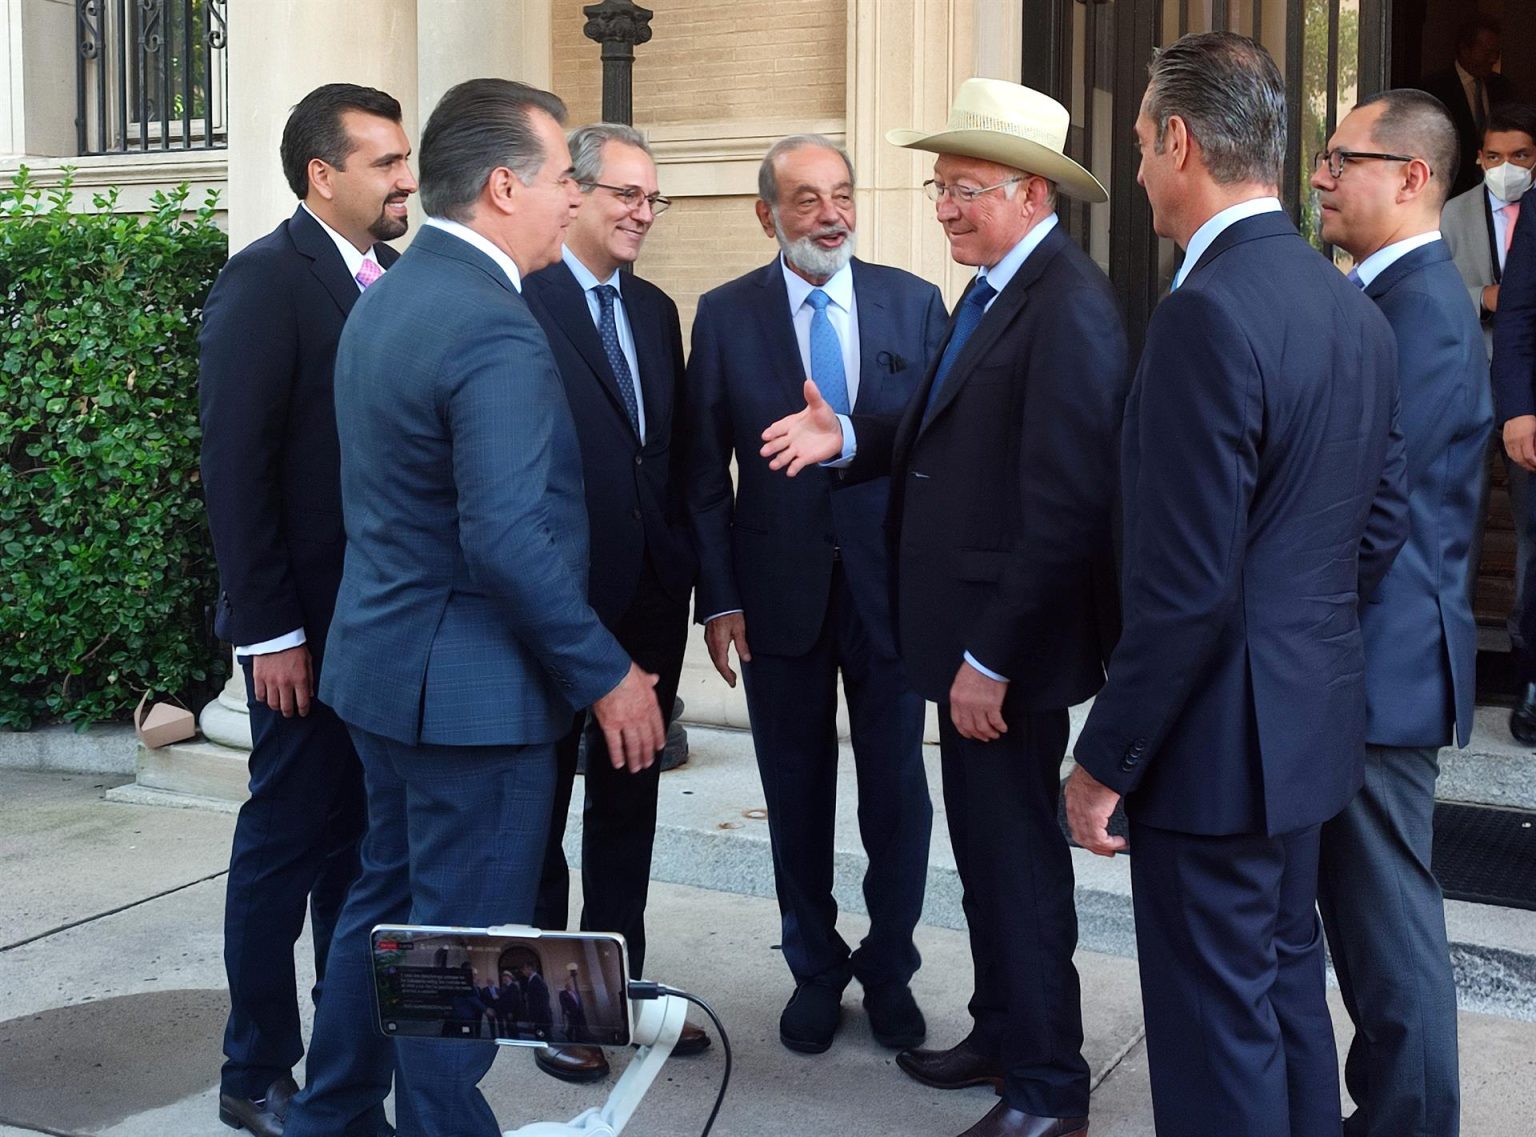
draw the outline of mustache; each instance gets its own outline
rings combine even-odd
[[[844,225],[834,225],[809,234],[810,239],[814,240],[818,239],[841,236],[850,236],[852,232],[850,228]]]

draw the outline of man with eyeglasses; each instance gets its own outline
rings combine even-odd
[[[1360,605],[1366,692],[1364,784],[1341,813],[1322,826],[1318,900],[1341,993],[1355,1030],[1345,1067],[1347,1088],[1357,1107],[1344,1126],[1346,1137],[1383,1137],[1414,1132],[1456,1137],[1459,1121],[1456,1000],[1441,890],[1431,870],[1434,798],[1441,746],[1466,744],[1471,734],[1477,638],[1468,590],[1469,553],[1479,514],[1481,475],[1493,412],[1479,322],[1438,228],[1457,158],[1456,128],[1441,102],[1421,90],[1390,90],[1363,100],[1339,124],[1310,180],[1321,204],[1322,237],[1354,257],[1354,275],[1391,324],[1396,339],[1402,432],[1407,458],[1410,536],[1369,602]],[[1370,162],[1351,156],[1367,150],[1388,155]]]
[[[797,986],[779,1020],[781,1043],[802,1053],[827,1051],[840,1024],[842,992],[852,978],[860,982],[873,1036],[884,1046],[901,1047],[921,1043],[927,1027],[907,984],[920,963],[912,934],[922,909],[932,813],[921,755],[924,708],[898,664],[889,611],[889,576],[882,526],[888,495],[887,479],[847,485],[835,470],[814,470],[796,483],[772,475],[756,456],[762,429],[803,403],[803,387],[811,378],[840,410],[896,415],[911,400],[944,332],[945,312],[937,289],[906,272],[854,259],[854,172],[846,153],[823,136],[799,135],[776,142],[761,162],[756,217],[781,254],[765,266],[704,294],[699,303],[688,370],[689,505],[701,565],[696,610],[713,663],[728,684],[736,684],[728,653],[734,647],[741,665],[768,817],[782,925],[782,950]],[[836,682],[842,673],[858,788],[858,821],[869,864],[862,884],[871,930],[853,952],[837,931],[833,883],[838,735]]]
[[[1068,709],[1098,691],[1118,628],[1113,542],[1118,430],[1128,382],[1127,345],[1117,304],[1104,272],[1072,241],[1056,215],[1057,194],[1102,204],[1108,196],[1093,175],[1064,153],[1069,123],[1067,108],[1043,94],[1003,80],[970,79],[958,91],[946,129],[891,131],[888,141],[937,155],[927,189],[955,261],[978,270],[954,313],[942,352],[901,415],[834,415],[822,393],[809,389],[805,411],[769,429],[762,453],[799,480],[824,460],[849,463],[848,479],[890,472],[897,626],[903,663],[918,693],[938,703],[945,808],[964,897],[975,972],[971,1032],[953,1047],[903,1051],[896,1062],[913,1079],[944,1090],[990,1083],[1002,1098],[964,1137],[1077,1137],[1088,1129],[1090,1071],[1083,1057],[1071,853],[1057,821],[1060,772],[1069,733]]]
[[[527,298],[553,349],[579,437],[591,545],[587,602],[638,665],[657,676],[656,696],[669,724],[675,703],[688,626],[688,600],[696,570],[673,443],[684,366],[677,305],[656,286],[623,269],[636,262],[655,218],[671,204],[658,192],[656,167],[644,134],[627,125],[600,123],[577,128],[568,137],[581,203],[566,234],[561,260],[527,278]],[[562,844],[581,742],[585,738],[581,928],[623,933],[633,977],[642,975],[646,944],[644,928],[661,762],[633,771],[613,762],[601,731],[584,708],[556,746],[558,775],[534,921],[541,928],[566,928],[570,878]],[[583,1082],[605,1077],[610,1069],[601,1048],[575,1045],[541,1049],[534,1055],[540,1070],[568,1081]],[[710,1043],[703,1030],[689,1024],[672,1053],[698,1053]]]

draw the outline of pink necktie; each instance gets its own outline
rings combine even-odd
[[[1519,202],[1510,202],[1502,208],[1506,218],[1506,228],[1504,246],[1504,250],[1507,255],[1511,245],[1520,210]]]
[[[355,279],[361,289],[365,290],[381,276],[385,270],[374,260],[365,258],[362,262],[360,269],[355,275]]]

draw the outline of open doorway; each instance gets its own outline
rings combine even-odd
[[[1448,102],[1463,89],[1469,93],[1452,111],[1464,120],[1458,128],[1476,135],[1469,112],[1477,103],[1473,91],[1486,90],[1490,101],[1536,102],[1536,6],[1528,0],[1394,0],[1391,11],[1391,81],[1394,86],[1426,86]],[[1489,460],[1490,487],[1473,603],[1479,627],[1478,701],[1503,702],[1516,695],[1517,680],[1510,653],[1511,614],[1517,593],[1517,531],[1504,463],[1494,449]],[[1484,48],[1496,43],[1500,61],[1485,85],[1476,85],[1466,69],[1457,70],[1459,42],[1465,52],[1476,54],[1477,46],[1467,44],[1461,34],[1475,17],[1488,17],[1489,25],[1476,31]],[[1480,172],[1474,167],[1465,170],[1457,188],[1476,191]]]

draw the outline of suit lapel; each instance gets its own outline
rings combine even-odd
[[[296,249],[311,261],[311,270],[335,301],[344,316],[349,314],[360,293],[357,282],[347,271],[345,262],[331,237],[301,204],[289,221],[289,233]]]
[[[542,284],[551,294],[547,309],[555,323],[581,356],[620,414],[628,422],[628,414],[614,374],[601,344],[584,291],[564,262],[560,260],[538,275]],[[630,298],[626,292],[623,300],[627,304]],[[636,321],[631,319],[632,331]]]
[[[642,288],[635,286],[632,276],[624,294],[624,301],[635,346],[640,376],[640,393],[645,411],[647,434],[654,437],[660,424],[670,420],[673,396],[672,386],[673,374],[667,365],[661,320],[650,295]]]
[[[1251,240],[1282,235],[1297,235],[1295,227],[1283,211],[1269,211],[1241,219],[1227,226],[1211,243],[1185,278],[1183,286],[1187,286],[1191,277],[1203,270],[1228,249]]]
[[[1407,277],[1433,264],[1450,260],[1449,252],[1443,240],[1439,240],[1408,252],[1395,261],[1375,277],[1365,290],[1367,296],[1373,300],[1378,300]]]
[[[807,377],[796,337],[780,260],[776,258],[759,272],[757,283],[763,290],[762,302],[756,305],[754,315],[772,374],[778,376],[787,389],[794,405],[803,405],[803,384]]]
[[[886,352],[882,345],[894,342],[896,330],[892,327],[884,293],[880,289],[863,287],[865,272],[862,262],[855,259],[852,263],[854,286],[854,302],[857,307],[859,352],[859,391],[853,410],[860,413],[867,408],[873,414],[878,404],[882,381],[881,368],[892,364],[882,364],[879,357]]]

